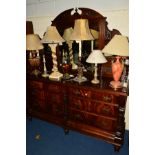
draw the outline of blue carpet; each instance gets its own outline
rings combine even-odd
[[[129,155],[129,145],[128,147],[129,141],[129,131],[125,131],[125,142],[123,146],[120,150],[119,152],[115,152],[112,144],[107,143],[102,140],[92,137],[78,133],[79,132],[70,131],[68,135],[65,135],[63,130],[62,128],[44,121],[42,121],[38,119],[33,118],[31,122],[27,120],[26,135],[27,140],[26,141],[26,145],[27,155],[117,155],[115,154],[122,155]],[[40,138],[39,140],[35,138],[36,135],[40,134]]]

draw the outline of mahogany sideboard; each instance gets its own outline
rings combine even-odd
[[[71,130],[77,131],[81,133],[100,138],[114,145],[114,149],[118,152],[122,145],[123,145],[125,128],[125,120],[124,116],[125,112],[125,108],[127,97],[127,93],[122,92],[122,88],[115,91],[108,85],[112,78],[103,78],[101,83],[97,85],[93,85],[90,81],[79,84],[71,80],[65,81],[52,81],[47,78],[37,77],[33,77],[27,76],[27,95],[27,116],[30,118],[35,117],[52,123],[61,126],[64,130],[66,134]]]

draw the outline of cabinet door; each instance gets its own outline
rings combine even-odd
[[[58,84],[49,84],[47,85],[46,98],[48,108],[48,112],[51,116],[60,117],[58,118],[63,118],[64,116],[64,98],[63,89],[62,85]]]
[[[43,89],[43,84],[42,82],[32,81],[28,81],[27,84],[27,104],[28,108],[32,111],[40,111],[45,112],[47,109],[45,101],[45,93]]]

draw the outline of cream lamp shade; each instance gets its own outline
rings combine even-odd
[[[106,63],[107,61],[103,54],[102,55],[102,51],[100,50],[93,50],[90,54],[86,61],[86,62],[91,63],[98,63],[96,64],[101,63]]]
[[[120,35],[115,35],[110,41],[102,50],[103,53],[108,54],[114,55],[125,56],[129,56],[129,45],[127,37]]]
[[[41,42],[44,43],[50,43],[48,44],[54,43],[52,44],[57,43],[61,43],[65,41],[60,35],[59,32],[58,32],[56,27],[54,26],[49,26],[47,29],[47,30]]]
[[[70,40],[74,40],[78,41],[85,40],[94,40],[94,39],[90,31],[89,26],[88,19],[76,19],[75,21],[74,28],[73,32],[70,37]]]
[[[52,71],[54,71],[49,75],[49,79],[52,80],[60,80],[62,78],[63,74],[61,74],[58,70],[58,65],[57,67],[58,63],[57,60],[56,49],[57,45],[65,41],[60,35],[55,26],[49,26],[47,29],[47,30],[41,42],[43,43],[47,43],[50,47],[51,48],[53,65]]]
[[[86,61],[86,62],[90,63],[94,63],[95,64],[94,68],[95,66],[94,78],[91,82],[91,83],[96,84],[100,83],[99,82],[99,80],[97,78],[97,64],[104,63],[108,62],[107,61],[103,54],[102,55],[102,51],[100,50],[93,50],[90,54]]]
[[[43,46],[40,40],[38,35],[36,34],[29,34],[27,35],[26,36],[26,50],[38,50],[43,49]]]
[[[67,42],[70,41],[70,37],[73,32],[73,28],[72,27],[68,27],[70,28],[65,29],[63,35],[63,37]]]

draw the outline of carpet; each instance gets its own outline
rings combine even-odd
[[[90,136],[84,135],[74,131],[70,131],[68,135],[65,135],[63,129],[60,127],[44,121],[34,118],[33,117],[32,121],[27,120],[26,123],[26,155],[117,155],[115,154],[122,155],[129,155],[129,132],[127,129],[125,132],[125,141],[122,148],[121,148],[119,152],[115,152],[112,144],[107,143],[100,139],[95,138]]]

